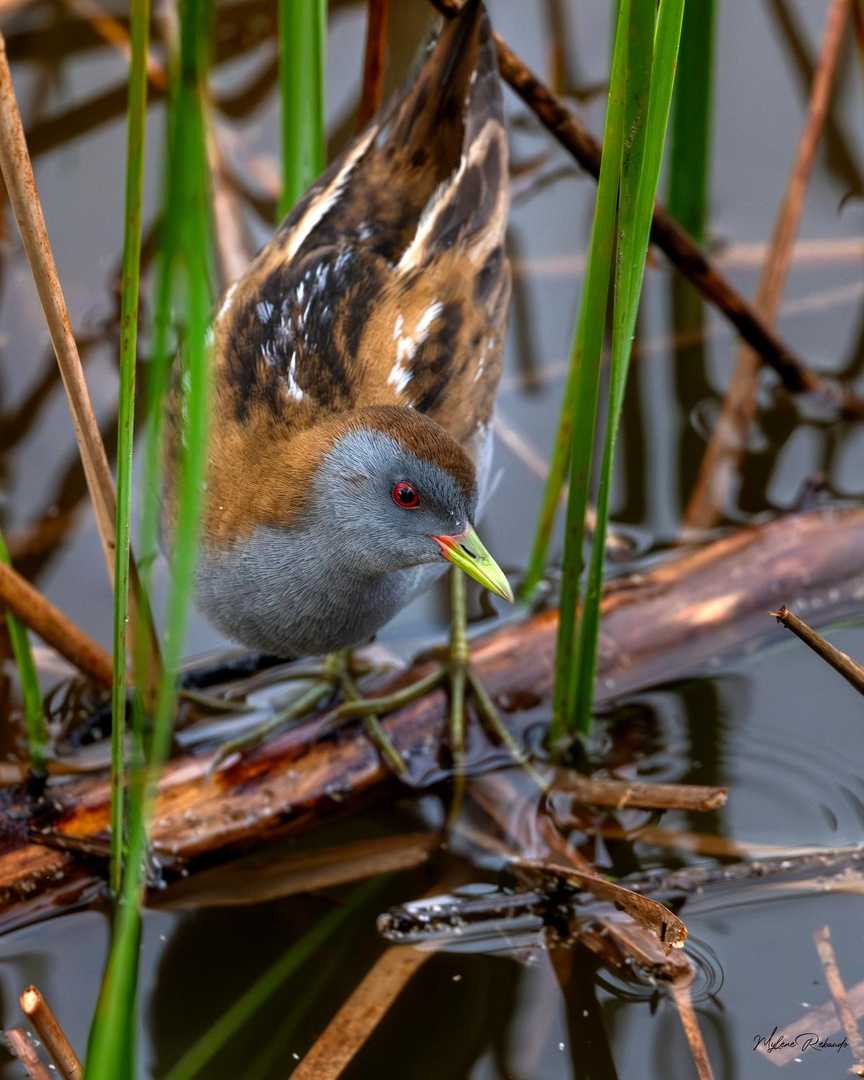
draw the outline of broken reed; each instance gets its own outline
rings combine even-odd
[[[614,454],[644,272],[646,254],[667,125],[685,0],[630,0],[621,0],[616,30],[602,162],[588,264],[565,399],[565,406],[528,583],[537,577],[548,537],[542,535],[554,511],[552,483],[563,479],[562,462],[571,461],[551,739],[555,742],[569,729],[589,730],[599,633],[599,609],[605,566],[605,547]],[[613,244],[615,248],[610,385],[602,465],[597,500],[597,516],[583,605],[579,606],[587,503],[597,425],[597,405]]]
[[[279,62],[279,77],[282,102],[281,123],[283,174],[283,187],[277,210],[279,219],[283,218],[324,169],[326,152],[324,115],[327,0],[278,0]]]
[[[28,738],[30,769],[35,776],[45,776],[47,771],[47,761],[48,737],[38,676],[26,627],[10,612],[6,610],[5,619],[21,685],[23,705]],[[11,568],[11,562],[2,533],[0,531],[0,562]]]
[[[179,357],[175,477],[177,513],[170,541],[171,584],[166,604],[162,673],[151,726],[146,732],[141,704],[148,658],[137,654],[133,767],[128,782],[128,847],[112,931],[112,943],[88,1044],[87,1075],[132,1080],[136,1069],[137,983],[141,923],[140,906],[146,882],[147,833],[158,778],[170,747],[185,625],[191,602],[206,463],[208,407],[207,333],[211,304],[211,240],[204,104],[206,75],[211,54],[214,9],[209,0],[180,0],[180,47],[169,74],[167,166],[158,262],[157,304],[150,369],[150,422],[142,508],[142,565],[152,567],[158,529],[162,465],[160,449],[162,404],[173,354],[170,327],[177,323],[182,341]],[[133,14],[143,20],[146,0],[134,0]],[[136,638],[136,654],[149,648],[145,635]],[[133,33],[133,50],[147,40]]]

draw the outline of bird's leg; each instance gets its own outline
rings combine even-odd
[[[465,696],[472,698],[479,717],[491,737],[509,750],[516,762],[525,767],[543,790],[547,787],[546,781],[539,774],[511,735],[470,659],[467,637],[467,615],[465,575],[455,567],[451,572],[451,631],[449,655],[449,664],[451,695],[451,745],[456,775],[461,776],[464,768],[465,740]],[[459,793],[453,807],[458,810]]]
[[[374,712],[369,712],[362,715],[363,724],[369,739],[397,775],[406,776],[407,770],[404,761]],[[351,669],[351,650],[336,654],[340,663],[339,676],[340,682],[346,702],[363,702],[363,698],[355,683]]]
[[[208,770],[208,779],[226,759],[236,754],[244,754],[261,744],[272,735],[286,728],[312,711],[328,697],[332,695],[340,683],[340,671],[345,662],[339,653],[326,658],[312,685],[291,701],[290,705],[276,713],[272,718],[254,730],[226,742],[220,746]]]

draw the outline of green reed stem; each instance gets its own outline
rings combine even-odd
[[[36,776],[44,776],[47,770],[46,757],[49,742],[38,676],[26,627],[11,612],[6,611],[5,618],[21,685],[23,706],[27,730],[31,772]],[[11,568],[11,562],[3,536],[0,531],[0,562]]]
[[[622,11],[618,21],[604,134],[604,147],[587,268],[574,343],[556,454],[572,472],[567,510],[551,735],[553,742],[558,740],[567,728],[572,710],[575,637],[585,536],[585,526],[597,416],[602,355],[615,231],[626,87],[626,37],[630,0],[622,0]],[[551,501],[552,471],[544,505]]]
[[[278,0],[280,63],[280,83],[282,102],[282,127],[283,187],[278,209],[280,219],[289,212],[296,202],[323,170],[326,158],[324,105],[325,97],[325,65],[327,0]]]
[[[120,893],[123,864],[125,800],[125,752],[127,685],[127,643],[129,619],[129,602],[134,424],[144,164],[147,98],[147,57],[149,45],[150,0],[132,0],[130,24],[131,52],[129,83],[124,234],[122,267],[120,369],[115,566],[114,587],[111,797],[110,885],[115,897]]]
[[[716,0],[703,0],[698,4],[688,4],[684,14],[671,129],[668,200],[667,209],[698,242],[704,240],[708,198],[713,69],[713,45],[716,16]]]
[[[149,738],[144,740],[141,683],[149,666],[136,655],[136,751],[128,799],[129,830],[128,857],[112,931],[112,943],[88,1046],[87,1076],[132,1080],[136,1066],[137,980],[141,926],[140,907],[145,887],[148,832],[160,774],[170,749],[175,708],[175,687],[181,660],[185,625],[191,602],[206,467],[209,400],[207,331],[212,295],[210,283],[212,243],[209,215],[209,178],[205,138],[204,91],[211,50],[214,8],[209,0],[180,0],[180,54],[171,68],[167,131],[168,137],[164,224],[160,238],[153,372],[157,387],[164,387],[169,367],[169,331],[172,303],[177,303],[184,345],[178,360],[176,423],[175,502],[177,509],[170,543],[172,582],[166,608],[162,672]],[[148,445],[147,468],[142,515],[146,572],[149,577],[158,526],[161,456],[158,441],[162,424],[156,422]],[[151,417],[159,417],[162,408],[156,404]],[[141,634],[139,653],[149,642]],[[158,392],[150,388],[151,404]]]
[[[625,111],[625,140],[621,157],[619,210],[610,390],[606,431],[597,505],[597,521],[577,642],[575,698],[571,724],[586,732],[590,726],[600,622],[600,601],[602,593],[614,450],[619,426],[643,279],[651,222],[661,164],[680,39],[684,0],[661,0],[654,26],[654,0],[633,0],[629,15],[627,79],[628,95]]]
[[[366,883],[355,891],[348,903],[333,908],[293,945],[200,1037],[166,1075],[164,1080],[193,1080],[216,1056],[237,1032],[302,965],[319,951],[346,920],[360,909],[380,888],[384,879],[376,878]]]

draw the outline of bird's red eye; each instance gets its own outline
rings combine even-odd
[[[401,507],[411,509],[420,507],[420,498],[415,488],[409,482],[400,482],[395,487],[393,491],[393,497],[395,502]]]

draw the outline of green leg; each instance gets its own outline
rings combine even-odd
[[[407,776],[407,769],[401,756],[375,713],[367,712],[362,717],[367,736],[396,774],[402,777]],[[356,685],[350,669],[351,661],[350,650],[337,655],[341,663],[340,674],[340,681],[346,702],[363,702],[363,697]]]
[[[226,759],[237,754],[245,754],[260,745],[270,737],[287,728],[314,710],[337,689],[340,679],[340,658],[327,656],[320,670],[312,676],[315,680],[309,688],[300,694],[284,709],[276,713],[271,719],[252,731],[226,742],[220,746],[208,770],[208,781]]]

